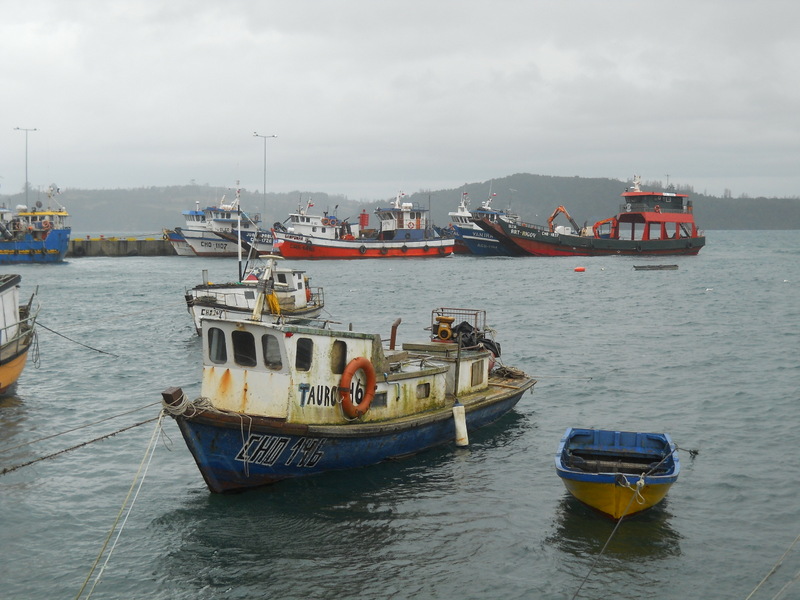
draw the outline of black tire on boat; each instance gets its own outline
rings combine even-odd
[[[359,250],[360,254],[364,255],[365,254],[367,250],[365,246],[363,245],[362,244],[359,248]]]

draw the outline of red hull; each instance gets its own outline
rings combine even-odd
[[[426,243],[411,243],[405,244],[396,242],[354,241],[346,244],[328,245],[323,241],[310,244],[297,242],[290,240],[281,240],[276,245],[281,255],[286,258],[305,259],[352,259],[375,258],[434,258],[448,256],[453,253],[453,241],[433,240]]]

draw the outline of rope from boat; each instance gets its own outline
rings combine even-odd
[[[160,403],[158,402],[154,402],[147,405],[121,413],[109,416],[99,420],[72,428],[58,433],[53,434],[12,446],[0,448],[0,454],[14,450],[29,445],[57,437],[65,434],[74,432],[118,417],[127,415],[153,406]]]
[[[89,599],[100,580],[123,531],[143,484],[157,445],[156,443],[165,413],[162,409],[157,418],[157,422],[141,462],[118,514],[106,538],[100,551],[75,599],[79,600],[106,550],[113,534],[127,506],[127,513],[119,528],[116,536],[103,564],[85,598]],[[138,488],[136,485],[138,479]],[[134,495],[134,487],[136,490]]]
[[[119,358],[119,356],[115,354],[92,347],[72,339],[58,332],[43,325],[41,322],[37,321],[37,326],[42,328],[63,338],[78,345],[82,346],[88,349],[117,358]]]
[[[800,540],[800,536],[799,534],[772,568],[745,599],[746,600],[750,600],[761,587],[776,571],[782,564],[784,560],[794,547]],[[791,585],[799,579],[800,575],[799,571],[794,577],[794,579],[786,584],[772,599],[775,600]]]
[[[190,418],[207,411],[213,411],[218,410],[213,407],[210,398],[201,396],[192,401],[188,397],[184,391],[177,404],[169,404],[162,402],[163,409],[171,416],[184,416]]]
[[[572,597],[573,600],[577,597],[585,583],[591,575],[600,558],[601,558],[620,526],[624,518],[627,514],[637,494],[641,495],[639,490],[645,485],[644,474],[642,474],[636,484],[636,493],[632,494],[629,502],[601,550],[593,562],[588,572]],[[627,487],[631,487],[629,483]]]
[[[114,436],[117,434],[154,421],[161,417],[154,417],[140,422],[88,441],[63,449],[51,454],[43,456],[21,464],[10,467],[3,468],[0,472],[0,476],[10,473],[22,468],[38,462],[58,456],[65,453]]]

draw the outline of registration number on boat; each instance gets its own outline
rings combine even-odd
[[[291,438],[282,436],[267,436],[259,434],[251,434],[236,455],[236,460],[241,462],[266,466],[272,466],[278,463],[288,466],[293,464],[297,467],[314,467],[324,455],[321,449],[324,443],[324,439],[302,437],[290,446]]]

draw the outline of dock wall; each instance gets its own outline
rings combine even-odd
[[[168,240],[152,238],[133,238],[101,237],[96,238],[70,239],[66,258],[97,257],[151,256],[172,256],[176,254]]]

